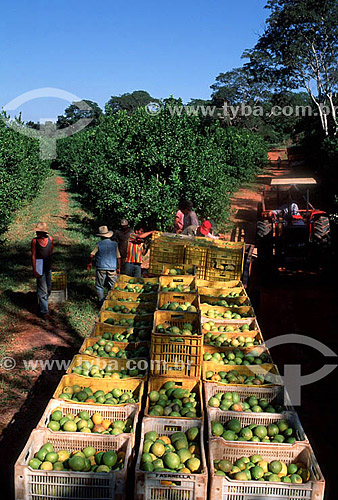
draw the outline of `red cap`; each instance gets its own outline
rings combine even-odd
[[[209,234],[211,227],[211,223],[207,220],[201,223],[200,230],[201,234],[205,235]]]

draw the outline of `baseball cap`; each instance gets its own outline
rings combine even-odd
[[[205,235],[209,234],[211,227],[211,223],[207,220],[205,221],[203,221],[200,227],[200,230],[201,234]]]

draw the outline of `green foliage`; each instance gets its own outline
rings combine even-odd
[[[76,102],[73,103],[65,109],[64,115],[58,115],[57,126],[59,128],[64,128],[69,126],[75,123],[80,119],[84,118],[89,119],[93,119],[88,126],[95,126],[99,124],[103,112],[97,103],[90,100],[83,100],[78,103]],[[35,129],[35,124],[32,125],[30,121],[28,126],[33,126]]]
[[[333,105],[333,94],[338,88],[337,58],[338,54],[338,4],[336,0],[317,1],[313,0],[269,0],[266,7],[270,9],[270,13],[264,33],[260,36],[254,48],[245,52],[244,56],[251,60],[246,66],[258,81],[267,83],[281,89],[294,89],[305,88],[317,109],[323,131],[327,135],[336,133],[338,129],[338,121]],[[320,108],[324,103],[331,108],[331,117],[330,121]]]
[[[125,93],[120,96],[111,96],[110,100],[106,103],[105,108],[106,113],[109,114],[115,113],[119,111],[124,110],[131,113],[140,107],[144,107],[151,102],[158,102],[158,99],[151,97],[149,93],[143,90],[139,90],[131,93]]]
[[[212,218],[223,223],[228,217],[228,204],[231,193],[245,180],[249,179],[266,160],[267,152],[264,140],[251,132],[224,128],[215,122],[207,126],[199,116],[188,116],[183,112],[180,117],[173,113],[173,106],[183,104],[180,100],[169,99],[162,103],[161,111],[156,116],[149,116],[142,107],[130,114],[125,111],[120,111],[104,118],[100,126],[59,141],[58,156],[61,168],[68,174],[77,192],[82,193],[84,201],[102,220],[115,224],[122,217],[126,217],[136,223],[142,221],[159,229],[170,229],[179,200],[184,197],[191,199],[198,214],[202,217]]]
[[[43,180],[47,175],[49,171],[49,163],[40,159],[39,141],[27,137],[13,130],[0,119],[0,233],[5,231],[14,214],[14,211],[20,207],[24,201],[32,199],[37,193]]]

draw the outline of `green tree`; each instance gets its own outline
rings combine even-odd
[[[57,128],[65,128],[72,125],[80,119],[85,118],[93,119],[88,126],[94,126],[98,125],[103,114],[102,110],[97,103],[90,100],[84,100],[72,103],[65,110],[64,115],[59,115],[57,121]]]
[[[264,33],[260,36],[254,48],[245,52],[244,57],[250,58],[246,67],[258,81],[267,83],[281,89],[294,89],[305,88],[309,95],[319,115],[322,129],[325,135],[336,134],[338,130],[338,123],[336,111],[334,105],[334,93],[338,87],[337,57],[338,53],[338,4],[336,0],[269,0],[266,7],[271,10]],[[323,109],[324,104],[329,107],[331,114],[331,122]]]
[[[149,93],[143,90],[138,90],[131,93],[125,93],[119,96],[111,96],[110,100],[105,104],[105,110],[107,114],[116,113],[117,111],[124,110],[130,113],[136,110],[137,108],[145,106],[151,102],[159,102],[158,99],[151,97]]]

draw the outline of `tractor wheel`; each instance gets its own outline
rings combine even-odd
[[[314,222],[313,233],[313,242],[318,245],[319,245],[324,248],[329,246],[330,242],[330,223],[328,217],[321,216]]]
[[[258,220],[256,228],[256,238],[257,246],[258,258],[262,260],[268,260],[272,258],[273,252],[273,230],[272,223],[266,220]]]
[[[265,239],[272,238],[272,223],[266,220],[259,220],[257,223],[256,231],[257,243],[262,240]]]

